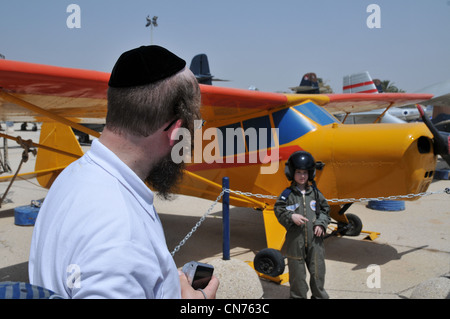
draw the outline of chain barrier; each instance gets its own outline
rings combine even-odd
[[[450,194],[450,188],[445,188],[444,190],[436,191],[424,192],[416,194],[400,195],[394,195],[385,197],[367,198],[363,198],[355,199],[357,198],[337,199],[335,198],[331,199],[327,199],[328,202],[339,203],[359,202],[374,201],[392,200],[403,199],[411,199],[417,197],[421,197],[433,195],[438,194],[444,194],[442,193]],[[269,195],[255,194],[249,192],[245,192],[233,190],[226,189],[225,191],[230,193],[234,193],[239,195],[243,195],[249,197],[265,198],[272,199],[277,199],[278,196]]]
[[[208,209],[206,213],[205,213],[191,230],[184,238],[174,249],[171,253],[172,256],[174,256],[176,252],[180,251],[179,250],[186,242],[198,228],[203,222],[206,218],[211,212],[214,207],[219,201],[222,197],[226,190],[222,190],[221,192],[213,203]]]
[[[424,192],[415,194],[401,195],[394,195],[385,197],[367,198],[361,198],[357,199],[353,198],[343,199],[327,199],[328,202],[338,203],[342,203],[355,202],[378,201],[390,200],[409,199],[410,199],[418,197],[423,197],[438,194],[444,194],[442,193],[450,194],[450,188],[445,188],[444,190],[436,191]]]
[[[200,219],[187,235],[184,238],[174,249],[171,253],[173,257],[200,226],[211,212],[214,207],[218,203],[225,193],[233,193],[239,195],[250,197],[273,199],[277,199],[278,196],[258,194],[254,194],[249,192],[244,192],[236,190],[227,189],[223,189],[211,206],[209,207],[207,211]],[[423,197],[437,194],[441,194],[445,193],[450,195],[450,188],[445,188],[445,189],[438,191],[423,192],[418,194],[398,195],[389,196],[385,197],[367,198],[363,198],[355,199],[357,198],[337,199],[327,199],[328,202],[338,203],[342,203],[374,201],[392,200],[405,199],[410,199],[418,197]]]

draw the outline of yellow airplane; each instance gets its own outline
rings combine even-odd
[[[222,177],[229,176],[231,189],[255,194],[272,195],[272,198],[258,198],[231,192],[230,203],[236,206],[252,207],[263,211],[268,249],[279,251],[284,243],[285,230],[278,222],[273,212],[274,196],[278,196],[289,184],[285,176],[284,167],[289,155],[298,150],[307,150],[319,162],[316,179],[319,188],[327,199],[370,198],[383,196],[413,194],[426,191],[432,180],[437,158],[436,149],[448,157],[448,143],[444,142],[423,123],[346,125],[339,122],[331,113],[349,113],[416,103],[430,99],[432,94],[282,94],[200,85],[202,96],[202,114],[205,125],[194,135],[194,150],[177,193],[215,200],[222,189]],[[65,167],[83,154],[82,150],[71,129],[71,127],[97,138],[100,134],[85,127],[81,123],[104,123],[106,112],[106,93],[109,73],[66,68],[5,60],[0,60],[0,121],[43,122],[39,143],[28,144],[38,148],[35,172],[18,174],[23,178],[36,177],[42,187],[49,188],[56,177]],[[331,216],[349,235],[359,234],[358,220],[347,219],[345,203],[331,203]],[[264,265],[260,269],[271,275],[280,275]],[[10,181],[13,176],[4,176],[1,181]]]

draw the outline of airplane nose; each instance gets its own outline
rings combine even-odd
[[[445,135],[438,131],[431,121],[427,118],[422,108],[418,103],[416,106],[419,111],[421,118],[428,128],[433,135],[433,141],[434,151],[436,155],[438,154],[446,161],[449,166],[450,164],[450,156],[449,152],[450,146],[450,135]]]
[[[436,165],[436,157],[433,151],[433,135],[423,123],[407,123],[405,124],[338,124],[329,126],[322,132],[318,131],[316,135],[311,134],[311,141],[321,139],[332,146],[325,151],[321,149],[305,148],[316,154],[315,157],[326,163],[324,168],[318,175],[319,188],[325,192],[329,198],[347,198],[376,197],[425,192],[432,180]]]

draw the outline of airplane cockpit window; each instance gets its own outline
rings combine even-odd
[[[241,127],[241,123],[236,123],[220,127],[217,129],[221,132],[222,142],[220,148],[220,152],[221,156],[227,156],[241,154],[247,152],[251,152],[269,148],[275,146],[274,138],[272,134],[272,130],[269,116],[262,116],[264,117],[252,118],[245,121],[244,120]]]
[[[243,122],[243,126],[245,133],[245,137],[247,148],[249,152],[265,149],[272,147],[275,145],[274,139],[272,134],[272,130],[269,116],[263,116],[256,118],[252,118]]]
[[[222,139],[221,144],[219,141],[220,153],[221,156],[228,156],[238,154],[245,153],[245,149],[244,138],[240,123],[235,123],[225,126],[219,127],[218,130],[221,134]]]
[[[316,128],[314,125],[292,108],[286,108],[288,109],[283,109],[272,114],[275,126],[275,127],[279,129],[279,145],[285,144],[297,139],[302,136]]]
[[[312,102],[307,103],[303,104],[293,107],[295,109],[314,121],[320,125],[324,126],[333,123],[338,122],[338,120],[325,111],[323,109]]]
[[[220,148],[220,156],[229,156],[266,149],[276,146],[271,125],[270,117],[267,115],[255,118],[251,118],[242,122],[242,127],[240,122],[217,128],[221,134],[222,142]],[[279,146],[293,141],[315,129],[318,124],[324,126],[339,121],[314,103],[310,102],[277,111],[272,114],[274,124],[278,131]]]

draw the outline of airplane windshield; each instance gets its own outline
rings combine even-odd
[[[308,102],[288,109],[284,109],[273,113],[273,116],[275,127],[279,128],[279,143],[282,144],[288,143],[298,138],[315,129],[315,125],[307,120],[309,119],[322,126],[328,125],[332,123],[339,122],[334,117],[312,102]]]
[[[337,122],[338,122],[337,119],[332,116],[327,112],[312,102],[307,103],[303,104],[293,107],[295,109],[314,121],[320,125],[323,126]]]
[[[315,129],[315,126],[305,118],[299,114],[294,110],[292,108],[288,108],[275,112],[272,114],[275,126],[275,127],[279,129],[279,141],[280,145],[285,144],[297,139],[302,136],[311,131]]]

